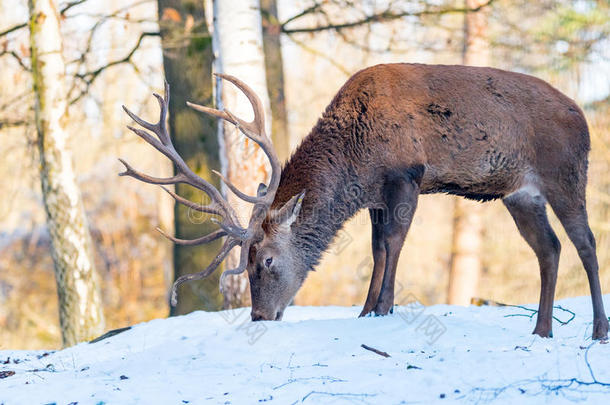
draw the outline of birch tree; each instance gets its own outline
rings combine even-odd
[[[267,134],[271,134],[271,118],[270,104],[267,89],[260,6],[259,0],[213,0],[214,17],[213,22],[213,31],[215,51],[214,67],[216,72],[233,75],[248,84],[260,98],[265,108]],[[242,135],[239,130],[229,123],[223,122],[219,127],[218,135],[221,146],[220,154],[222,174],[246,194],[255,195],[259,183],[267,180],[269,169],[265,156],[261,149]],[[247,120],[252,119],[253,115],[250,103],[235,87],[217,80],[216,85],[216,100],[217,108],[227,107],[235,114]],[[247,289],[247,277],[245,273],[239,276],[234,276],[227,280],[225,287],[225,307],[235,306],[246,303],[248,299]],[[249,216],[251,206],[229,193],[228,200],[236,209],[243,225]],[[237,267],[239,259],[239,250],[235,249],[225,261],[227,268]]]
[[[51,248],[54,265],[59,303],[59,315],[64,347],[101,335],[104,330],[104,321],[100,291],[100,282],[94,266],[92,243],[81,197],[74,175],[70,153],[66,145],[67,135],[64,127],[68,118],[65,84],[65,67],[62,55],[62,43],[57,6],[54,0],[29,0],[30,23],[30,41],[35,99],[35,117],[40,158],[42,193],[51,240]]]
[[[450,271],[448,297],[448,304],[469,305],[472,297],[476,296],[482,266],[481,257],[481,250],[483,238],[483,231],[482,204],[457,197],[454,200],[454,209],[451,266]],[[462,58],[462,63],[466,65],[483,66],[489,65],[490,59],[490,51],[487,33],[488,7],[482,7],[478,11],[466,12],[464,16],[464,42]],[[488,2],[488,0],[466,0],[466,8],[475,9]]]

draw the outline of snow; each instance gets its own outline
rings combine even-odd
[[[415,302],[395,308],[393,316],[357,318],[361,307],[289,307],[282,322],[249,322],[249,308],[219,312],[197,312],[181,317],[154,320],[93,344],[86,343],[52,353],[41,351],[0,351],[0,376],[15,373],[0,380],[0,403],[9,404],[122,404],[259,404],[322,404],[493,403],[607,403],[610,399],[610,345],[591,341],[591,305],[589,296],[561,300],[556,304],[576,315],[567,325],[554,322],[554,339],[544,339],[531,335],[535,322],[522,307],[459,307],[443,305],[425,307]],[[557,308],[554,315],[564,322],[573,315]],[[388,358],[362,348],[362,344],[389,353]],[[610,295],[606,295],[606,308],[610,307]]]

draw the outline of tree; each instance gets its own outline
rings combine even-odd
[[[101,335],[104,329],[104,321],[98,276],[94,266],[92,243],[82,201],[73,170],[70,153],[66,145],[67,136],[64,127],[68,116],[65,83],[64,85],[65,66],[62,54],[62,43],[57,6],[53,0],[29,0],[30,22],[30,40],[35,100],[35,117],[37,132],[37,140],[41,163],[41,176],[42,192],[50,237],[59,301],[60,323],[64,347]]]
[[[285,89],[283,67],[283,61],[280,38],[281,34],[281,25],[278,18],[277,0],[261,0],[261,13],[263,20],[263,38],[266,72],[266,76],[272,115],[272,139],[280,160],[284,160],[288,158],[290,153],[289,138],[287,124],[287,115],[285,99]]]
[[[218,141],[216,135],[216,125],[214,120],[187,107],[186,102],[188,100],[203,104],[211,104],[213,97],[213,85],[211,71],[213,58],[210,34],[207,30],[204,1],[158,0],[158,8],[163,54],[163,62],[166,79],[171,85],[171,95],[169,107],[169,129],[175,148],[185,161],[198,175],[211,182],[217,182],[218,178],[212,178],[211,170],[218,167]],[[222,306],[222,298],[218,292],[218,275],[215,274],[206,279],[182,285],[178,292],[178,304],[170,310],[172,315],[184,314],[197,309],[216,310]],[[194,246],[174,245],[174,280],[183,275],[197,272],[215,257],[220,246],[217,242],[204,245]],[[174,204],[174,226],[176,238],[192,239],[210,232],[213,227],[205,217],[200,217],[183,205]],[[202,193],[186,185],[178,184],[175,193],[185,198],[195,201],[205,198]]]
[[[214,14],[213,33],[217,47],[215,66],[217,72],[233,75],[249,85],[261,99],[265,109],[267,134],[271,133],[271,117],[270,104],[267,89],[260,6],[259,0],[244,0],[232,2],[224,0],[213,0]],[[269,168],[264,154],[258,146],[244,137],[236,127],[227,123],[221,123],[218,134],[221,145],[222,174],[233,184],[247,194],[256,195],[258,183],[266,180],[269,174]],[[227,107],[235,114],[246,119],[253,116],[251,106],[247,99],[233,86],[225,85],[218,78],[217,85],[217,108]],[[238,306],[248,301],[246,274],[227,279],[225,289],[225,307]],[[230,193],[227,200],[236,208],[242,224],[249,218],[250,206]],[[239,252],[237,248],[225,259],[225,267],[232,268],[237,266],[239,261]]]
[[[483,231],[482,204],[456,197],[454,201],[453,233],[448,294],[448,304],[469,305],[470,301],[476,294],[482,266],[481,257],[481,249],[483,238]],[[469,65],[488,66],[490,59],[490,52],[487,31],[488,8],[482,8],[475,12],[466,12],[464,16],[464,44],[462,58],[462,64]],[[479,7],[486,0],[466,0],[466,8],[473,9]]]

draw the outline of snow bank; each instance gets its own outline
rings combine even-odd
[[[0,404],[114,404],[118,403],[171,404],[320,404],[474,403],[565,403],[570,402],[607,403],[610,399],[610,346],[591,342],[591,306],[589,296],[560,301],[556,304],[576,314],[566,325],[554,322],[554,339],[544,339],[531,335],[536,320],[526,309],[514,307],[458,307],[443,305],[426,307],[416,304],[396,308],[393,316],[357,319],[360,307],[289,307],[282,322],[249,322],[249,308],[215,313],[198,312],[182,317],[155,320],[135,326],[130,330],[93,344],[83,344],[53,353],[38,351],[0,351]],[[555,316],[564,322],[572,318],[571,312],[556,309]],[[388,358],[363,348],[362,344],[389,353]],[[610,295],[606,295],[606,308],[610,308]]]

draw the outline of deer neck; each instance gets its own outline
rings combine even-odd
[[[319,122],[310,135],[306,138],[286,164],[282,172],[280,183],[273,206],[278,209],[293,196],[306,189],[306,195],[299,215],[292,227],[292,242],[305,267],[312,269],[317,265],[322,254],[328,247],[345,222],[353,216],[363,206],[366,199],[361,181],[362,176],[350,161],[339,141],[343,137],[321,131]]]

